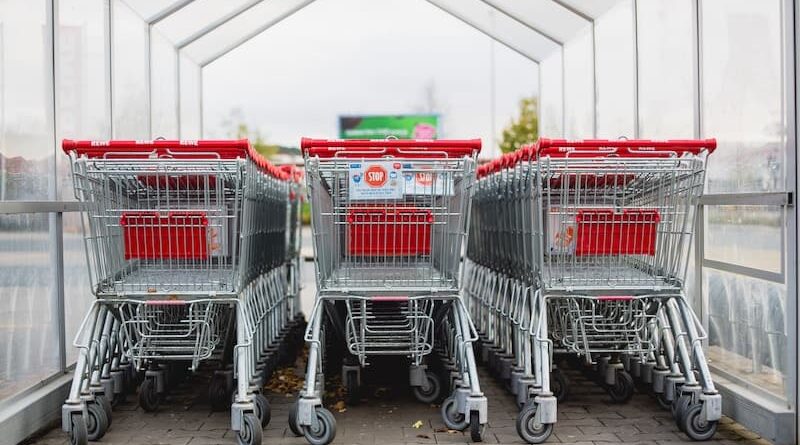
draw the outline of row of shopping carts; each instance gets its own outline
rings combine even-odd
[[[168,390],[186,373],[196,371],[200,366],[213,371],[208,394],[212,407],[231,410],[231,425],[240,444],[261,444],[262,429],[270,420],[270,405],[260,390],[278,364],[292,360],[295,349],[301,345],[305,323],[299,307],[299,251],[300,173],[289,166],[276,168],[252,149],[247,140],[225,141],[63,141],[63,149],[71,158],[76,199],[84,203],[83,227],[91,284],[95,299],[79,329],[75,341],[79,354],[69,395],[62,408],[62,429],[69,433],[72,445],[101,439],[111,424],[113,406],[138,384],[139,405],[146,411],[156,411]]]
[[[304,389],[290,414],[289,427],[315,445],[329,444],[336,435],[336,419],[323,405],[325,375],[339,372],[333,365],[341,363],[342,378],[351,401],[357,401],[363,368],[378,356],[395,356],[408,362],[410,386],[416,398],[423,403],[442,402],[443,413],[459,431],[469,429],[472,439],[480,440],[487,421],[487,401],[480,388],[472,346],[478,337],[460,293],[461,260],[471,202],[470,197],[475,178],[476,158],[481,146],[480,140],[417,141],[413,140],[327,140],[303,139],[301,143],[305,158],[307,185],[312,207],[312,224],[316,263],[317,294],[305,336],[310,348]]]
[[[556,366],[564,357],[577,366],[593,370],[614,401],[625,402],[633,395],[635,378],[651,390],[665,407],[670,407],[679,428],[695,441],[712,438],[721,415],[721,395],[715,390],[702,348],[705,334],[687,299],[685,282],[695,216],[695,200],[702,194],[707,156],[716,148],[715,140],[675,140],[671,141],[607,140],[569,141],[544,139],[478,168],[464,276],[465,303],[480,335],[477,354],[495,377],[505,382],[521,408],[516,424],[519,435],[528,443],[540,443],[548,439],[557,420],[556,405],[567,397],[569,382]]]

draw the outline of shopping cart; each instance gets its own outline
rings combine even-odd
[[[149,412],[157,409],[166,390],[187,370],[194,371],[205,361],[217,368],[208,390],[212,405],[231,409],[232,426],[241,444],[261,443],[262,428],[270,421],[269,404],[260,391],[276,363],[288,353],[283,343],[288,333],[298,330],[299,312],[291,267],[297,225],[291,195],[299,190],[291,171],[275,167],[251,149],[248,141],[63,141],[63,149],[71,157],[76,198],[85,204],[83,227],[92,291],[97,296],[78,331],[75,344],[80,350],[69,397],[62,408],[62,425],[74,444],[102,438],[111,422],[111,405],[124,397],[126,387],[140,376],[139,405]]]
[[[329,443],[335,435],[335,419],[322,405],[324,374],[332,365],[322,357],[333,348],[331,339],[339,339],[347,345],[341,377],[353,400],[361,381],[361,370],[374,356],[401,356],[410,359],[410,383],[417,399],[430,404],[445,397],[445,385],[454,388],[446,404],[462,430],[469,427],[474,440],[478,440],[487,421],[487,402],[480,389],[471,345],[477,335],[460,296],[459,275],[475,171],[475,157],[480,148],[480,141],[352,140],[327,140],[303,139],[301,144],[305,155],[307,182],[312,208],[312,223],[316,262],[317,296],[305,337],[310,346],[305,386],[290,416],[290,427],[316,445]],[[448,354],[434,365],[433,350]]]
[[[554,365],[553,354],[565,355],[592,368],[614,401],[625,402],[634,394],[634,377],[651,386],[663,404],[671,405],[677,424],[694,441],[712,438],[721,414],[721,397],[714,387],[702,349],[703,329],[685,298],[684,285],[695,218],[694,202],[702,194],[707,155],[717,146],[714,140],[645,141],[641,140],[600,141],[541,140],[479,168],[467,255],[465,290],[467,303],[480,331],[480,355],[495,376],[507,382],[522,409],[516,423],[520,436],[530,444],[546,441],[556,420],[556,402],[567,397],[569,381]]]

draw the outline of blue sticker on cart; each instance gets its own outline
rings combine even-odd
[[[350,164],[349,169],[349,198],[352,200],[373,200],[400,199],[403,195],[403,185],[400,179],[401,169],[401,164],[389,161],[377,161],[375,162],[366,162],[362,164]]]

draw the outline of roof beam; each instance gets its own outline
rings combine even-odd
[[[498,5],[492,0],[479,0],[483,3],[530,30],[539,34],[554,43],[563,46],[564,42],[552,35],[539,29],[535,25],[531,24],[525,20],[518,17],[513,13],[503,7]]]
[[[229,21],[252,9],[255,6],[263,2],[265,0],[252,0],[244,4],[243,4],[236,9],[206,25],[201,29],[184,39],[178,42],[174,47],[178,50],[182,49],[223,25]]]
[[[568,4],[562,0],[550,0],[554,3],[560,6],[570,12],[584,19],[585,20],[594,23],[594,18],[574,7]]]
[[[315,1],[316,0],[305,0],[280,14],[273,19],[266,22],[253,31],[227,45],[222,49],[218,51],[211,56],[204,59],[199,65],[202,68],[218,59],[243,44],[262,33],[276,24],[286,19]]]
[[[182,0],[177,2],[161,11],[153,17],[149,18],[146,22],[150,27],[155,25],[169,16],[177,12],[188,5],[195,0]]]
[[[437,3],[436,0],[425,0],[437,8],[461,21],[469,26],[503,45],[522,56],[538,64],[541,62],[538,58],[499,36],[491,30],[486,29],[473,21],[456,12],[453,11]]]

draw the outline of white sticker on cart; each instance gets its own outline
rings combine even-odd
[[[430,164],[408,163],[403,163],[403,185],[404,195],[421,195],[452,196],[454,193],[454,184],[451,172],[440,171]]]
[[[352,200],[367,200],[398,199],[402,198],[403,194],[401,179],[401,165],[399,162],[385,161],[377,161],[375,162],[353,162],[349,164],[349,198]]]

